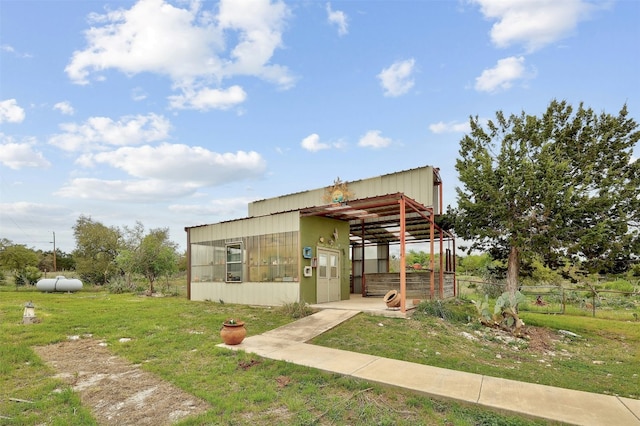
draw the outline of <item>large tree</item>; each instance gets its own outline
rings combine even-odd
[[[472,242],[470,249],[488,251],[495,257],[507,259],[506,286],[514,302],[521,263],[536,256],[549,265],[563,257],[581,261],[593,270],[613,269],[629,266],[630,260],[640,252],[640,161],[633,158],[633,150],[640,137],[637,123],[630,117],[625,104],[616,117],[605,113],[598,114],[580,104],[576,110],[566,102],[553,100],[540,117],[525,114],[505,116],[500,110],[494,119],[485,123],[476,116],[470,119],[471,132],[462,139],[456,166],[462,186],[457,188],[458,206],[455,212],[455,230],[457,235]]]

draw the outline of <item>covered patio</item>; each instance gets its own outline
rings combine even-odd
[[[338,310],[357,311],[371,315],[394,318],[406,318],[409,312],[416,307],[410,299],[406,300],[405,304],[407,312],[403,312],[398,308],[391,308],[387,307],[383,297],[366,297],[359,294],[351,294],[349,300],[345,300],[315,304],[309,305],[315,310],[334,309]]]
[[[402,193],[395,193],[386,195],[345,201],[344,202],[302,209],[300,213],[301,217],[320,216],[348,222],[350,227],[350,244],[355,249],[361,249],[362,259],[361,266],[362,286],[361,303],[366,303],[367,287],[364,258],[366,246],[398,244],[400,249],[399,283],[400,311],[403,315],[414,306],[407,302],[407,272],[410,267],[406,261],[406,244],[425,242],[429,244],[429,263],[427,271],[429,275],[428,297],[432,299],[445,297],[444,291],[445,273],[451,274],[453,278],[453,289],[455,297],[455,240],[453,236],[436,225],[433,207],[427,207]],[[436,245],[438,243],[439,261],[437,278],[435,261]],[[444,247],[446,241],[452,244],[452,250]],[[436,289],[436,277],[439,284]]]

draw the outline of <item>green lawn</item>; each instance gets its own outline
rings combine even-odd
[[[531,339],[511,339],[508,334],[484,327],[474,322],[467,324],[454,324],[435,317],[416,314],[413,319],[406,321],[361,315],[314,339],[314,344],[403,360],[451,369],[527,382],[640,399],[640,322],[607,320],[563,315],[549,315],[528,313],[523,315],[524,322],[533,329]],[[566,330],[578,335],[573,337],[562,334],[557,330]]]
[[[203,415],[183,421],[183,425],[224,424],[270,425],[274,424],[441,425],[527,425],[536,423],[528,419],[504,416],[474,407],[434,400],[410,393],[282,362],[218,348],[220,324],[230,316],[247,321],[248,335],[255,335],[293,320],[280,310],[206,302],[190,302],[181,297],[147,297],[128,294],[113,294],[88,289],[74,294],[44,294],[31,289],[0,288],[0,417],[0,424],[96,425],[88,407],[81,406],[78,395],[53,376],[53,371],[34,354],[33,347],[62,341],[71,335],[89,335],[108,343],[110,350],[192,394],[209,402],[213,408]],[[584,336],[580,339],[563,345],[599,349],[575,360],[550,358],[551,367],[535,362],[516,363],[516,355],[525,361],[527,353],[524,347],[513,353],[505,350],[501,359],[496,359],[490,343],[471,342],[461,337],[458,328],[431,317],[409,320],[381,318],[360,315],[319,338],[316,343],[378,354],[383,356],[524,380],[537,381],[539,377],[552,381],[570,373],[594,391],[637,396],[638,379],[632,380],[629,371],[639,371],[638,324],[612,327],[593,323],[559,324]],[[23,306],[33,300],[40,324],[22,325]],[[256,364],[247,370],[238,366],[254,360]],[[285,376],[291,381],[281,387],[277,379]],[[592,356],[605,363],[596,366],[590,362]],[[612,346],[612,341],[626,345],[626,350]],[[132,338],[126,345],[118,341],[121,337]],[[540,324],[554,317],[540,316]],[[29,403],[16,402],[10,398],[33,401]],[[617,376],[627,374],[627,384]],[[607,337],[613,327],[616,338]]]

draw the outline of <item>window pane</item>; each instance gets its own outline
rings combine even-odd
[[[327,278],[327,256],[324,254],[320,254],[318,257],[318,276],[321,278]]]
[[[231,244],[227,245],[226,250],[226,256],[227,260],[226,265],[226,282],[242,282],[242,266],[243,268],[242,260],[243,262],[242,253],[242,246],[239,242],[238,244]]]
[[[330,255],[329,260],[330,258],[330,268],[331,278],[337,278],[338,276],[338,257],[335,255]]]

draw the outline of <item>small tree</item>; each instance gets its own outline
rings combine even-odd
[[[458,207],[455,213],[455,230],[457,235],[472,242],[471,248],[490,252],[494,258],[507,259],[506,286],[512,308],[517,306],[516,296],[521,263],[538,255],[546,265],[565,256],[577,261],[582,258],[586,266],[593,270],[612,267],[640,252],[640,162],[632,158],[633,148],[640,138],[637,122],[630,118],[625,105],[616,117],[603,113],[599,115],[581,105],[575,112],[567,103],[553,100],[541,117],[522,114],[507,117],[501,112],[496,112],[496,118],[483,125],[478,117],[470,118],[471,132],[462,139],[456,167],[462,186],[458,188]]]
[[[152,229],[142,240],[136,258],[136,271],[143,274],[149,280],[149,292],[154,293],[154,284],[157,279],[163,275],[167,276],[177,271],[178,261],[178,256],[176,250],[177,245],[169,240],[169,231],[167,227],[162,229]]]
[[[99,222],[93,220],[89,217],[81,215],[77,220],[73,228],[76,242],[76,249],[73,256],[76,261],[76,270],[82,279],[89,282],[100,285],[106,284],[110,278],[118,272],[115,260],[119,252],[121,243],[121,233],[117,227],[108,227]]]
[[[16,285],[34,284],[41,275],[37,276],[38,271],[37,267],[39,260],[38,254],[34,250],[30,249],[23,245],[12,244],[6,240],[0,251],[0,265],[4,269],[9,270],[13,274]]]

